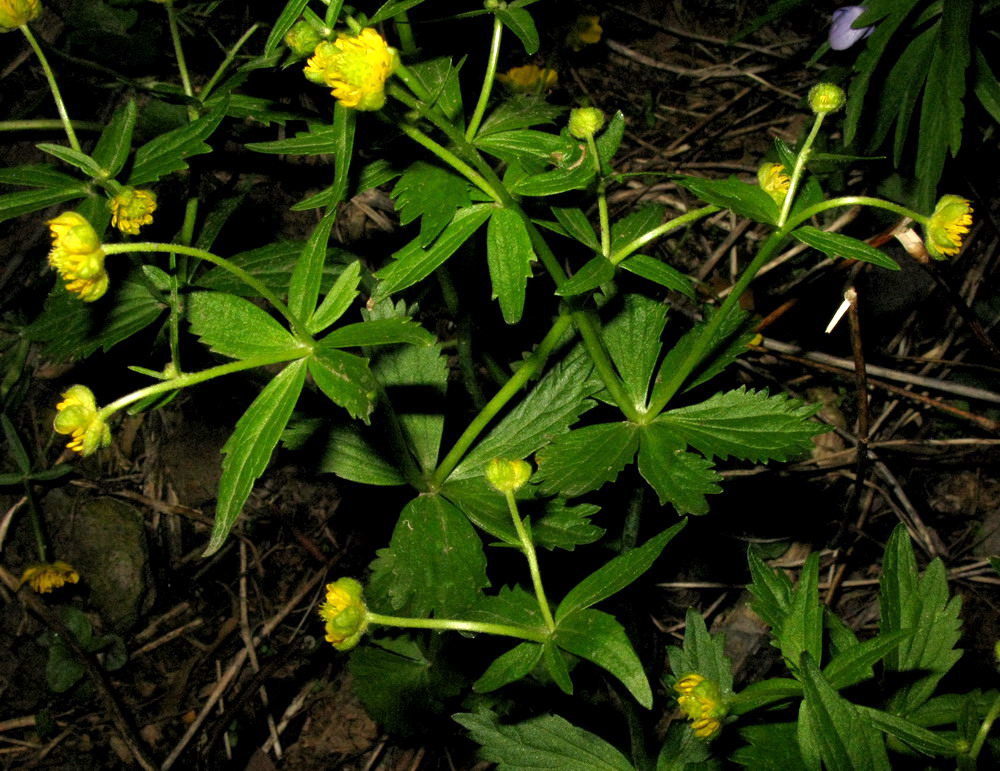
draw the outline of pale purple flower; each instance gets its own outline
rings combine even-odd
[[[856,29],[851,26],[867,9],[863,6],[846,6],[833,11],[832,21],[829,33],[829,44],[833,50],[846,50],[856,43],[872,34],[874,28],[870,26]]]

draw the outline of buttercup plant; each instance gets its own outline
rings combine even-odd
[[[566,111],[543,98],[558,83],[555,70],[529,65],[497,73],[504,47],[534,58],[541,44],[526,0],[484,4],[493,28],[488,51],[459,65],[447,57],[422,61],[405,3],[387,3],[369,17],[340,3],[291,1],[279,13],[260,54],[226,77],[255,30],[249,30],[199,88],[187,69],[173,3],[164,3],[188,122],[132,149],[139,103],[123,102],[87,154],[64,119],[68,144],[38,147],[73,170],[58,178],[36,166],[17,170],[25,185],[51,180],[31,203],[0,196],[0,208],[23,213],[80,200],[49,221],[53,244],[48,260],[61,279],[50,304],[28,332],[66,354],[87,355],[161,323],[157,369],[131,368],[150,381],[100,407],[87,385],[64,391],[52,425],[83,458],[110,446],[117,417],[155,409],[173,394],[216,379],[253,370],[259,389],[227,440],[207,556],[228,548],[241,512],[278,447],[319,446],[320,469],[352,483],[397,488],[405,498],[388,543],[363,571],[328,582],[311,618],[326,655],[348,654],[377,719],[398,720],[386,701],[404,703],[450,650],[476,651],[474,672],[435,702],[447,703],[466,686],[499,701],[520,681],[542,682],[572,696],[595,673],[605,674],[633,717],[661,700],[675,716],[656,762],[638,739],[629,758],[600,738],[551,715],[508,726],[486,709],[455,716],[494,761],[516,769],[516,743],[554,754],[583,743],[610,768],[678,768],[707,761],[725,740],[748,767],[784,748],[807,768],[889,767],[890,752],[918,752],[974,764],[985,740],[956,739],[958,728],[990,731],[992,706],[964,696],[935,703],[937,685],[957,660],[958,612],[938,560],[919,575],[905,530],[896,530],[885,551],[879,634],[863,643],[818,599],[818,555],[809,556],[796,585],[749,552],[754,609],[767,624],[789,674],[734,690],[731,664],[699,613],[687,614],[684,645],[669,651],[670,671],[657,692],[624,622],[601,605],[644,577],[692,516],[708,515],[723,483],[717,461],[782,462],[805,454],[825,427],[813,419],[820,406],[752,387],[700,389],[737,361],[757,334],[740,301],[754,278],[794,241],[828,256],[899,270],[892,257],[865,242],[820,228],[830,213],[858,205],[908,218],[923,226],[928,253],[939,259],[957,254],[972,225],[970,200],[947,194],[930,215],[871,195],[826,196],[811,163],[825,121],[850,102],[840,86],[820,82],[807,94],[813,120],[797,148],[778,140],[754,182],[673,175],[671,180],[703,202],[672,215],[656,205],[613,218],[606,189],[622,179],[614,163],[626,129],[625,115],[587,106]],[[245,146],[258,154],[315,156],[331,164],[325,187],[292,208],[316,212],[311,231],[301,243],[261,243],[251,251],[223,257],[213,244],[221,226],[203,211],[197,195],[173,202],[158,182],[185,171],[225,120],[251,112],[274,127],[303,118],[305,130]],[[699,322],[666,337],[670,306],[699,302],[696,282],[646,249],[725,210],[759,224],[764,235],[723,301],[705,305]],[[384,260],[364,260],[334,246],[334,223],[354,194],[389,184],[407,242]],[[471,318],[488,316],[527,352],[514,366],[491,363],[497,386],[486,386],[470,346]],[[303,115],[242,91],[249,71],[278,68],[289,89],[308,88],[320,114]],[[613,538],[589,519],[600,509],[588,496],[630,476],[659,504],[605,513]],[[421,306],[438,288],[457,337],[446,342],[421,325]],[[154,220],[176,216],[181,228],[170,242],[130,240]],[[875,679],[875,665],[900,678],[875,699],[844,690]],[[97,329],[48,339],[44,333],[82,310]],[[77,574],[36,567],[24,579],[51,588]],[[602,540],[616,552],[595,569],[587,566],[585,547]],[[574,569],[554,580],[546,572],[547,553],[560,550]],[[387,133],[405,163],[381,156],[374,126]],[[582,42],[595,43],[601,32],[595,16],[575,28]],[[30,5],[0,2],[15,18],[26,35]],[[195,344],[226,360],[203,369]],[[484,297],[466,275],[489,277]],[[451,378],[445,346],[453,347],[458,377]],[[489,562],[496,545],[517,558]],[[453,405],[476,405],[471,419]],[[824,163],[851,160],[825,153]]]

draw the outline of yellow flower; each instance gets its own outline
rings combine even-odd
[[[157,198],[153,192],[146,190],[139,190],[129,187],[125,187],[116,195],[108,201],[108,206],[112,214],[112,225],[124,234],[138,235],[141,227],[153,223],[153,213],[157,207]]]
[[[53,563],[40,563],[34,564],[25,569],[21,578],[20,584],[28,583],[36,593],[47,593],[68,583],[76,584],[79,580],[79,574],[69,563],[62,561],[57,561]]]
[[[760,186],[775,202],[779,207],[783,204],[790,186],[790,179],[784,166],[779,163],[765,163],[758,168],[758,179]]]
[[[381,109],[385,102],[384,83],[398,65],[397,54],[374,29],[365,28],[356,36],[340,33],[334,42],[323,41],[316,46],[313,57],[309,59],[304,71],[307,78],[312,82],[331,87],[333,96],[345,107],[366,111]]]
[[[103,296],[108,286],[108,277],[104,265],[105,255],[96,232],[82,215],[75,212],[66,212],[48,222],[54,244],[48,256],[48,262],[66,282],[66,289],[79,295],[84,302],[92,302]]]
[[[83,456],[87,456],[99,449],[108,446],[111,440],[110,431],[104,420],[100,418],[94,396],[90,389],[82,385],[74,385],[62,394],[64,400],[56,405],[57,413],[53,425],[55,431],[72,437],[67,447],[79,453]]]
[[[38,17],[41,11],[40,0],[0,0],[0,32],[15,29]]]
[[[596,15],[579,15],[567,36],[566,42],[574,51],[581,51],[585,46],[595,44],[600,41],[603,31],[600,23],[600,17]]]
[[[326,640],[332,644],[335,649],[342,651],[350,650],[358,644],[368,625],[367,609],[362,596],[362,586],[356,580],[344,577],[326,586],[326,599],[319,609],[319,613],[325,622]]]
[[[496,77],[512,90],[519,93],[536,93],[553,88],[557,84],[558,76],[555,70],[547,68],[541,68],[533,64],[512,68],[505,74],[500,74]]]
[[[523,460],[506,460],[494,457],[486,466],[485,475],[487,482],[496,490],[501,493],[516,492],[528,481],[532,473],[531,465]]]
[[[697,673],[689,673],[679,678],[673,686],[678,695],[678,705],[690,721],[695,736],[706,740],[717,734],[721,727],[721,719],[726,715],[726,709],[721,692],[717,684]]]
[[[934,259],[942,260],[958,253],[962,246],[963,236],[968,233],[972,222],[972,208],[969,200],[953,195],[945,195],[939,201],[926,226],[926,248]]]

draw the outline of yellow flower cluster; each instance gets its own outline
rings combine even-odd
[[[512,68],[504,74],[498,74],[496,78],[517,93],[536,94],[554,88],[558,81],[558,76],[555,70],[547,68],[541,68],[533,64]]]
[[[963,236],[969,232],[972,221],[973,210],[969,200],[953,195],[945,195],[939,201],[926,227],[926,247],[931,256],[939,260],[958,254],[962,245]]]
[[[41,12],[41,5],[39,0],[0,0],[0,31],[5,32],[19,27],[38,17]]]
[[[719,687],[713,682],[696,673],[691,673],[678,678],[673,688],[678,694],[678,704],[692,724],[692,729],[696,737],[707,739],[717,734],[721,727],[721,720],[725,715],[726,709]]]
[[[52,563],[40,563],[34,564],[25,569],[20,580],[21,585],[27,582],[36,593],[47,593],[68,583],[76,584],[79,580],[79,574],[69,563],[62,561],[56,561]]]
[[[356,580],[344,577],[326,586],[326,599],[319,609],[319,613],[325,623],[326,639],[336,650],[347,651],[355,647],[360,640],[368,625],[368,612],[362,596],[362,586]]]
[[[54,430],[58,433],[72,436],[67,448],[87,456],[111,443],[110,429],[99,415],[94,395],[88,387],[81,385],[74,385],[62,394],[64,400],[56,405],[57,413],[53,424]]]
[[[122,233],[133,235],[138,235],[141,227],[153,223],[153,213],[157,207],[156,195],[150,191],[137,189],[130,187],[126,187],[108,201],[108,206],[112,214],[112,224]]]
[[[78,294],[84,302],[92,302],[100,298],[108,289],[108,276],[104,267],[105,255],[95,231],[83,216],[75,212],[66,212],[48,222],[54,244],[48,256],[48,262],[66,282],[66,290]]]
[[[790,179],[784,166],[780,163],[765,163],[758,168],[758,180],[761,187],[781,208],[790,187]]]
[[[357,36],[341,33],[334,42],[322,41],[316,47],[304,70],[305,76],[312,82],[332,88],[332,95],[345,107],[366,111],[381,109],[385,102],[384,83],[398,65],[398,56],[375,29],[365,28]]]

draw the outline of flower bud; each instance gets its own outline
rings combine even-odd
[[[495,458],[486,465],[485,474],[487,482],[500,493],[515,492],[526,484],[532,473],[531,465],[523,460],[507,460]]]
[[[505,10],[507,7],[507,3],[503,0],[484,0],[484,9],[488,11],[493,12],[500,10]]]
[[[973,210],[969,200],[953,195],[945,195],[939,201],[925,228],[926,232],[926,245],[928,253],[937,260],[943,260],[958,253],[961,249],[963,236],[969,232],[972,221]]]
[[[843,89],[833,83],[819,83],[810,90],[808,97],[810,108],[817,114],[825,114],[835,112],[843,107],[846,101],[846,95]]]
[[[326,599],[319,609],[319,613],[325,623],[326,638],[338,651],[346,651],[355,647],[363,635],[368,625],[367,608],[363,599],[363,588],[359,582],[351,578],[344,577],[326,586]]]
[[[0,31],[4,32],[15,29],[37,18],[41,12],[40,0],[0,0]]]
[[[790,187],[790,179],[784,166],[779,163],[763,163],[758,170],[758,179],[760,186],[775,202],[780,208],[783,204]]]
[[[99,414],[94,395],[90,389],[82,385],[74,385],[62,394],[64,400],[56,405],[57,413],[52,426],[57,433],[71,435],[71,440],[67,447],[85,457],[110,444],[111,440],[110,430]]]
[[[583,140],[591,137],[603,128],[605,121],[605,115],[600,109],[593,107],[576,108],[571,111],[568,125],[570,134],[576,138]]]
[[[157,207],[157,198],[153,192],[146,190],[139,190],[129,187],[125,187],[116,195],[108,201],[108,206],[112,213],[112,225],[124,234],[138,235],[141,227],[153,223],[153,213]]]
[[[285,34],[284,41],[294,55],[301,58],[312,55],[322,38],[315,28],[306,21],[299,21]]]

